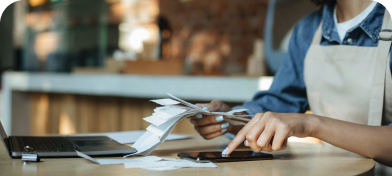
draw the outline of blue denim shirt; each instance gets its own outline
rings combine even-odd
[[[314,35],[321,21],[323,21],[322,32],[322,38],[321,45],[348,45],[374,47],[378,47],[378,35],[382,26],[385,9],[381,4],[378,4],[362,23],[348,31],[343,41],[340,40],[333,18],[335,3],[331,3],[326,5],[320,10],[312,13],[304,18],[297,24],[295,28],[289,44],[289,50],[285,57],[281,67],[275,76],[272,84],[269,90],[256,93],[252,100],[244,103],[240,106],[234,107],[235,109],[240,108],[244,108],[248,109],[247,113],[253,115],[260,112],[272,111],[273,112],[285,112],[304,113],[309,107],[304,80],[304,60],[307,52],[311,44]],[[347,42],[348,37],[352,39],[352,43]]]

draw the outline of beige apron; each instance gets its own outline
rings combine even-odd
[[[304,74],[304,79],[307,90],[307,94],[311,110],[314,114],[355,123],[373,125],[389,125],[392,121],[392,80],[389,66],[391,41],[379,41],[378,47],[367,47],[340,45],[326,46],[320,46],[322,36],[321,32],[322,28],[322,22],[314,35],[313,40],[305,59]],[[382,29],[392,29],[392,22],[390,16],[386,9]],[[388,38],[392,38],[392,32],[381,32],[379,37]]]

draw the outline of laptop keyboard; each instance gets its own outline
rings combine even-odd
[[[13,144],[19,144],[19,146],[14,146],[14,149],[19,151],[34,152],[71,152],[76,150],[79,151],[81,150],[67,139],[63,137],[13,137],[15,138],[11,138]]]

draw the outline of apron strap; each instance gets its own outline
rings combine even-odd
[[[392,82],[391,69],[389,63],[387,66],[387,71],[385,74],[385,87],[384,104],[384,108],[383,112],[382,125],[390,125],[390,124],[392,121]],[[390,61],[390,57],[389,55],[388,64]]]
[[[368,119],[368,125],[378,126],[381,125],[383,114],[384,96],[386,81],[386,73],[389,69],[388,68],[389,62],[390,52],[392,41],[392,19],[386,8],[383,23],[379,36],[378,53],[377,58],[384,58],[381,62],[377,62],[378,68],[385,68],[383,69],[378,69],[374,70],[373,79],[373,84],[370,101]]]
[[[314,45],[320,45],[322,37],[322,28],[323,22],[321,21],[319,26],[316,31],[313,38],[312,43]]]

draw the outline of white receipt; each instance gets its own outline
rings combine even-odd
[[[170,105],[179,104],[181,103],[172,99],[160,99],[156,100],[149,100],[152,101],[158,104],[165,106],[166,105]]]
[[[140,137],[138,140],[132,147],[136,148],[137,152],[135,153],[124,156],[124,158],[129,156],[136,155],[145,155],[145,156],[149,154],[162,143],[164,142],[167,137],[172,131],[174,129],[175,125],[173,127],[172,125],[169,129],[165,130],[166,132],[162,137],[161,135],[160,140],[154,140],[154,143],[150,143],[146,145],[142,145],[142,142],[140,144],[140,145],[134,145],[138,143],[139,144],[138,141],[143,141],[147,140],[145,139],[147,138]],[[151,134],[152,133],[148,131],[145,133],[147,133]]]
[[[137,152],[133,154],[125,156],[124,157],[135,155],[145,155],[145,156],[149,154],[162,143],[165,141],[168,136],[172,131],[178,122],[185,118],[192,116],[198,113],[208,115],[212,115],[217,114],[227,116],[237,116],[233,113],[245,111],[246,109],[233,110],[228,112],[211,112],[202,109],[194,105],[176,97],[168,93],[168,95],[173,99],[166,99],[150,100],[164,106],[162,107],[157,107],[152,115],[143,119],[152,124],[147,127],[147,132],[139,138],[136,142],[132,147],[136,148]]]
[[[124,163],[126,169],[127,168],[147,168],[145,169],[154,168],[159,168],[164,169],[168,168],[171,170],[174,168],[185,168],[189,167],[204,168],[215,168],[219,167],[215,164],[213,163],[197,163],[186,160],[173,161],[169,161],[161,160],[162,161],[151,162],[147,161],[149,162],[128,163]]]
[[[153,148],[156,144],[160,143],[160,140],[158,135],[155,135],[155,134],[148,131],[147,130],[132,146],[132,147],[137,149],[137,153],[129,155],[126,156],[129,156],[137,154],[142,153],[150,149],[151,148]]]
[[[187,168],[191,167],[198,168],[204,167],[205,168],[218,168],[217,164],[211,163],[197,163],[187,160],[181,159],[167,158],[163,158],[155,156],[148,156],[139,158],[131,159],[95,159],[81,152],[77,151],[76,151],[78,156],[82,157],[96,163],[101,165],[124,164],[126,169],[127,168],[139,168],[151,170],[161,171],[178,169],[183,168]]]
[[[203,109],[196,106],[192,104],[181,99],[176,97],[173,95],[169,93],[167,93],[168,95],[174,99],[179,101],[185,105],[191,108],[197,109],[201,111],[206,111],[206,112],[208,111],[204,110]]]
[[[95,159],[81,152],[77,151],[76,150],[77,155],[84,158],[96,163],[100,164],[101,165],[121,164],[127,163],[140,162],[150,162],[162,160],[162,158],[155,156],[148,156],[140,158],[130,159]]]
[[[162,110],[156,111],[153,115],[166,121],[166,120],[170,119],[170,118],[178,115],[186,111],[187,110],[182,108],[170,107],[172,108],[167,108]]]

